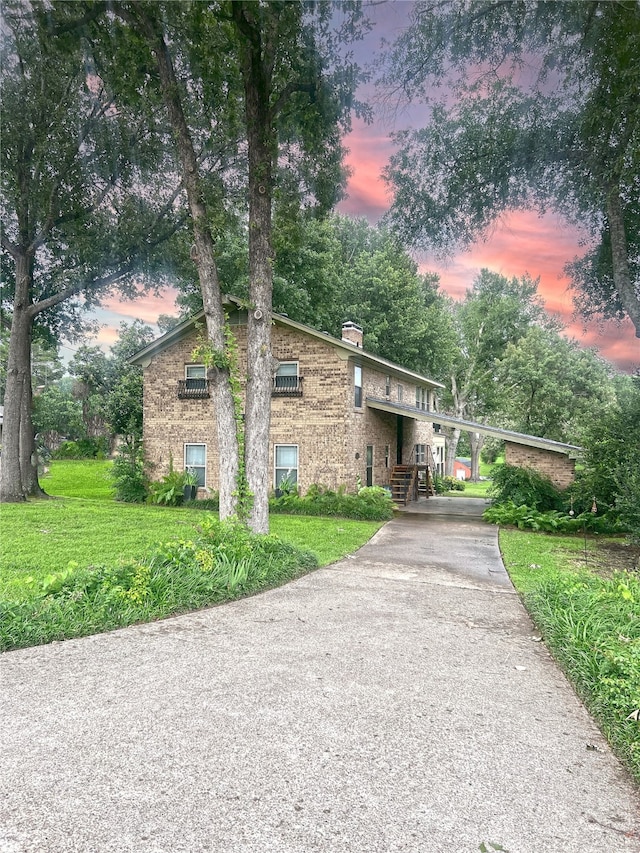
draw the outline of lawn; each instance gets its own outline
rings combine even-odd
[[[5,504],[0,509],[2,532],[0,539],[0,600],[26,598],[36,583],[46,576],[66,569],[71,563],[79,567],[116,565],[123,560],[136,559],[159,543],[189,538],[203,517],[203,510],[119,503],[112,500],[109,473],[110,462],[83,459],[83,461],[53,461],[49,476],[42,479],[42,486],[53,499],[32,501],[25,504]],[[380,528],[381,523],[317,517],[292,517],[280,515],[271,517],[270,531],[296,547],[313,552],[321,565],[329,564],[356,550]],[[87,493],[91,498],[78,497]]]
[[[507,529],[500,529],[500,545],[505,565],[513,582],[549,648],[564,670],[621,760],[626,764],[636,780],[640,783],[640,722],[628,717],[640,707],[640,549],[621,539],[546,534]]]

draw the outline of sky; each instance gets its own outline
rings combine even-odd
[[[585,250],[581,242],[586,235],[551,212],[540,217],[535,211],[513,211],[496,224],[487,239],[477,242],[467,250],[442,261],[423,253],[414,256],[422,272],[430,271],[439,273],[441,289],[456,299],[461,299],[481,269],[485,267],[508,277],[530,274],[534,279],[539,278],[539,291],[547,311],[559,317],[566,326],[565,333],[586,347],[594,347],[620,371],[630,373],[640,368],[640,343],[629,320],[622,324],[590,322],[574,317],[569,278],[564,275],[564,265]],[[365,218],[374,225],[389,208],[391,199],[381,174],[394,148],[389,136],[393,131],[419,126],[422,115],[420,105],[393,113],[379,111],[370,125],[354,118],[351,134],[344,140],[348,150],[347,162],[352,172],[347,188],[348,197],[337,207],[341,214]],[[107,348],[115,341],[120,322],[131,323],[136,317],[154,327],[159,314],[175,314],[174,293],[170,290],[162,296],[145,296],[133,302],[120,302],[117,298],[107,299],[96,317],[103,326],[94,342]],[[375,26],[359,48],[358,54],[369,59],[380,49],[381,39],[392,40],[406,23],[411,6],[409,2],[372,4],[369,14],[375,17]],[[71,348],[62,348],[66,358],[72,353]],[[365,91],[360,94],[366,99],[370,93]]]

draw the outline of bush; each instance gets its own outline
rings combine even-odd
[[[314,555],[284,542],[277,537],[255,535],[239,522],[222,522],[206,516],[190,538],[159,545],[141,560],[128,560],[114,567],[80,567],[71,563],[66,570],[50,575],[42,581],[35,595],[26,602],[0,602],[0,651],[86,635],[194,609],[278,585],[316,567],[318,563]]]
[[[84,438],[77,441],[64,441],[52,455],[53,459],[93,459],[91,458],[103,459],[107,457],[110,451],[109,438],[105,436],[97,436],[99,437]]]
[[[437,474],[434,476],[434,490],[437,495],[442,495],[449,491],[464,491],[465,487],[465,483],[451,476],[443,477]]]
[[[134,439],[125,443],[121,446],[112,466],[111,475],[115,485],[115,498],[119,501],[135,503],[142,503],[147,499],[148,491],[148,481],[145,473],[142,443]]]
[[[547,479],[533,469],[507,465],[503,465],[493,470],[493,481],[488,493],[496,504],[506,503],[510,501],[517,505],[525,505],[540,511],[553,510],[559,510],[563,508],[563,494]]]
[[[164,476],[161,480],[152,482],[149,487],[149,502],[157,504],[163,504],[169,506],[181,506],[184,501],[184,494],[183,490],[186,483],[186,472],[182,471],[177,471],[171,468],[168,474]]]
[[[394,505],[389,493],[383,488],[374,486],[361,488],[357,494],[347,494],[343,488],[336,492],[314,483],[303,498],[294,493],[269,500],[270,512],[295,515],[306,515],[350,518],[360,520],[384,521],[393,517]]]

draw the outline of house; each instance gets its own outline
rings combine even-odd
[[[453,467],[453,478],[463,481],[471,479],[471,461],[472,460],[458,457],[454,460]]]
[[[433,472],[444,464],[444,436],[434,431],[433,413],[442,384],[365,351],[362,329],[352,321],[343,325],[341,340],[275,313],[272,318],[272,352],[274,359],[270,438],[270,481],[275,490],[284,479],[297,483],[303,493],[315,482],[334,489],[344,486],[351,492],[360,484],[388,486],[399,502],[428,493]],[[178,469],[190,467],[198,474],[201,495],[218,489],[218,464],[215,419],[215,402],[210,395],[206,367],[191,357],[202,333],[203,313],[175,327],[137,353],[131,360],[144,368],[144,448],[155,480],[168,472],[171,463]],[[228,319],[237,342],[242,377],[246,372],[247,312],[237,300],[227,296]]]

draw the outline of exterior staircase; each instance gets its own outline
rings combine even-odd
[[[428,450],[426,463],[420,464],[413,464],[397,465],[392,468],[390,479],[390,487],[392,500],[398,505],[406,506],[409,501],[417,500],[421,496],[427,497],[435,495],[433,475],[435,465],[430,446]]]

